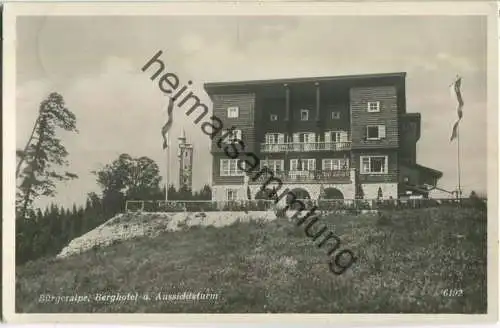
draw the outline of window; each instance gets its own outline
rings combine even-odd
[[[387,174],[387,165],[388,157],[386,156],[361,156],[360,158],[361,166],[360,170],[362,174]]]
[[[265,143],[268,144],[273,144],[284,143],[284,134],[278,133],[267,133],[265,136]]]
[[[325,142],[340,142],[341,140],[341,131],[329,131],[325,132]]]
[[[382,139],[386,137],[386,132],[385,125],[375,125],[371,126],[367,126],[366,133],[366,139],[369,140],[377,140]]]
[[[245,172],[239,169],[238,164],[239,159],[221,159],[220,162],[220,176],[243,176]]]
[[[294,133],[293,136],[293,142],[296,143],[314,143],[316,138],[316,136],[314,132],[305,132],[303,133]]]
[[[378,101],[374,102],[368,102],[367,105],[367,111],[370,112],[380,112],[380,102]]]
[[[307,121],[309,118],[309,110],[305,109],[302,109],[300,112],[300,117],[301,121]]]
[[[315,159],[301,159],[300,162],[300,166],[299,163],[299,159],[291,159],[290,162],[290,170],[293,171],[312,171],[316,169],[316,165]]]
[[[228,201],[232,201],[237,200],[237,189],[226,189],[226,200]]]
[[[231,107],[228,107],[227,110],[227,117],[230,118],[238,118],[239,116],[239,107],[235,106]]]
[[[242,140],[242,131],[238,129],[235,129],[224,139],[224,143],[230,144],[228,143],[234,143],[238,140]],[[224,135],[230,131],[231,130],[223,130],[222,135]]]
[[[348,159],[323,159],[322,162],[322,170],[326,171],[330,171],[341,170],[348,168]]]
[[[331,113],[331,119],[340,119],[340,112],[337,112],[335,111]]]
[[[278,119],[278,115],[272,114],[270,116],[270,120],[273,121],[277,121]]]
[[[264,160],[260,162],[261,170],[263,167],[267,167],[274,173],[282,172],[284,169],[284,160]]]

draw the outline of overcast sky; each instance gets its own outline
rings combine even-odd
[[[160,131],[164,116],[164,98],[157,86],[141,68],[159,49],[164,51],[163,58],[168,70],[177,74],[183,84],[192,79],[194,92],[203,100],[210,103],[202,87],[205,82],[397,72],[407,72],[407,111],[422,113],[422,133],[417,148],[417,163],[445,172],[439,184],[442,188],[453,189],[457,183],[456,143],[449,143],[452,125],[456,119],[456,102],[448,87],[457,73],[463,76],[464,117],[461,124],[462,180],[463,189],[468,194],[471,190],[486,191],[486,21],[478,17],[423,16],[387,17],[216,17],[86,17],[33,17],[17,18],[17,147],[23,148],[36,117],[39,103],[53,90],[62,94],[69,108],[77,117],[78,134],[60,134],[69,153],[70,170],[78,174],[79,179],[58,186],[57,203],[67,205],[83,203],[88,192],[99,191],[91,171],[111,162],[121,153],[152,158],[159,164],[163,177],[167,168]],[[184,127],[195,149],[193,185],[195,189],[210,181],[211,165],[207,137],[181,110],[175,118],[171,136],[176,138]],[[176,161],[171,167],[171,176],[177,177],[178,165]],[[37,204],[47,204],[46,199]]]

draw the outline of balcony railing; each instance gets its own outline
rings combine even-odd
[[[261,152],[296,152],[319,151],[336,151],[351,150],[351,141],[347,141],[343,142],[321,142],[299,143],[261,143]]]
[[[283,171],[273,172],[275,178],[279,179],[284,183],[346,183],[350,182],[350,169],[344,169],[342,170],[331,170],[295,171]],[[255,181],[252,183],[263,183],[267,181],[270,176],[265,174],[263,174]]]

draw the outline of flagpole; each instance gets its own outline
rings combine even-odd
[[[165,201],[168,202],[168,195],[170,176],[169,168],[170,160],[170,139],[171,138],[167,137],[166,157],[166,190]],[[167,135],[168,137],[168,132]]]
[[[459,126],[457,126],[457,156],[458,174],[458,183],[457,198],[459,198],[460,199],[462,195],[461,184],[461,174],[460,155],[460,135]]]

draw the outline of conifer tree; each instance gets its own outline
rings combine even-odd
[[[39,107],[39,115],[37,119],[31,136],[24,150],[18,150],[17,153],[19,162],[17,171],[20,182],[17,193],[16,204],[17,216],[25,218],[34,215],[31,205],[36,197],[41,196],[53,196],[55,192],[56,181],[63,181],[76,178],[75,174],[68,172],[58,172],[58,167],[69,165],[66,159],[68,155],[67,151],[56,134],[57,130],[61,129],[72,132],[77,132],[76,125],[76,117],[70,110],[66,108],[63,97],[59,94],[54,92],[49,95],[48,98],[42,101]]]

